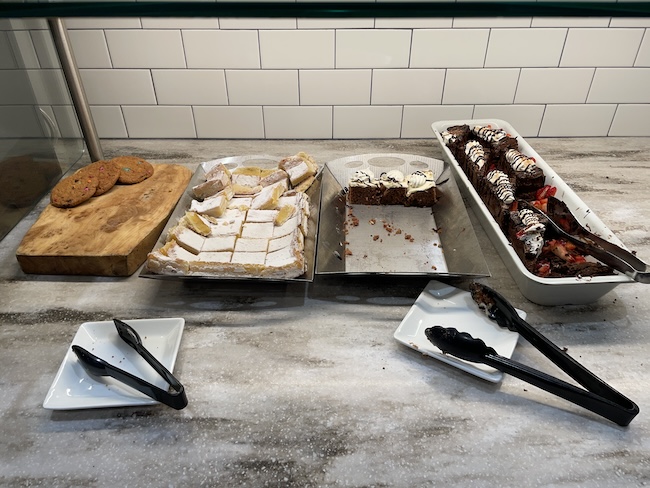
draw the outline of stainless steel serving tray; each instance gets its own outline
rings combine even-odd
[[[200,280],[243,281],[284,282],[311,282],[314,278],[317,233],[320,210],[321,175],[319,174],[314,182],[306,192],[310,199],[310,215],[308,223],[308,230],[304,245],[304,254],[306,265],[306,272],[299,277],[286,279],[243,276],[239,277],[212,275],[169,275],[153,273],[147,269],[146,262],[141,271],[139,277],[167,280],[186,280],[195,281]],[[247,155],[222,158],[201,163],[191,179],[185,192],[178,202],[159,238],[154,248],[156,250],[160,248],[166,243],[169,229],[176,225],[180,219],[190,207],[192,199],[191,192],[192,188],[205,180],[205,174],[216,165],[221,163],[231,170],[239,166],[269,168],[275,168],[281,158],[268,155]]]
[[[337,159],[326,164],[322,174],[321,211],[317,245],[316,274],[331,274],[367,275],[371,274],[444,277],[477,277],[490,275],[459,190],[453,177],[443,161],[416,155],[404,154],[365,154]],[[367,168],[377,175],[395,168],[407,175],[417,170],[432,169],[443,197],[431,208],[420,208],[396,206],[347,206],[346,192],[349,179],[358,170]],[[358,225],[350,225],[351,212],[357,221]]]

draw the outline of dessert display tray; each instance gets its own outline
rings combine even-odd
[[[489,276],[489,272],[456,182],[443,161],[417,155],[389,154],[367,154],[347,157],[328,162],[323,170],[316,274],[363,274],[420,275],[466,277]],[[432,170],[442,196],[432,208],[419,208],[396,205],[377,206],[361,205],[348,205],[346,201],[347,186],[351,176],[360,169],[369,169],[377,176],[384,172],[396,169],[407,175],[417,170]]]
[[[212,274],[200,275],[195,274],[189,275],[170,275],[160,274],[149,271],[145,265],[140,272],[139,277],[168,280],[199,280],[258,281],[293,282],[313,282],[314,274],[321,187],[321,178],[318,174],[316,179],[306,192],[310,199],[310,215],[308,223],[308,232],[305,238],[304,248],[306,267],[306,273],[296,278],[281,279],[275,278],[221,276]],[[222,158],[201,163],[190,180],[186,190],[179,200],[157,242],[154,249],[159,249],[166,243],[168,231],[177,224],[179,220],[190,207],[192,199],[191,192],[193,187],[205,180],[205,174],[217,164],[223,164],[231,170],[239,166],[269,168],[276,168],[280,158],[267,155],[246,155]]]
[[[594,302],[620,284],[634,282],[628,277],[619,273],[608,276],[553,278],[540,278],[527,270],[496,222],[451,152],[444,143],[442,133],[450,126],[466,124],[470,126],[479,125],[488,125],[505,130],[517,139],[521,152],[535,159],[536,163],[544,172],[547,184],[557,188],[556,198],[564,202],[582,224],[601,237],[621,247],[625,246],[543,159],[508,122],[498,119],[476,119],[474,120],[459,120],[439,121],[432,124],[432,129],[444,152],[445,157],[459,184],[462,192],[466,195],[482,226],[496,248],[524,296],[531,301],[543,305],[585,304]]]

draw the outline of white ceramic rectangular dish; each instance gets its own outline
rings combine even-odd
[[[442,133],[450,126],[466,124],[470,126],[479,125],[488,125],[503,129],[516,138],[521,152],[536,159],[536,163],[545,173],[545,183],[557,188],[556,198],[562,200],[581,223],[599,236],[621,247],[625,247],[606,225],[598,218],[576,194],[518,133],[509,123],[498,119],[477,119],[473,120],[461,120],[439,121],[432,124],[432,129],[444,152],[445,157],[456,176],[460,189],[468,198],[486,232],[505,263],[523,295],[532,302],[544,305],[584,304],[594,302],[620,284],[634,282],[628,276],[619,273],[609,276],[557,278],[541,278],[528,271],[512,247],[451,152],[444,143]]]
[[[394,334],[394,338],[401,343],[426,355],[460,369],[490,382],[500,382],[503,376],[502,372],[484,364],[469,362],[443,353],[425,337],[425,329],[438,325],[444,327],[453,327],[483,341],[504,357],[511,358],[520,334],[501,327],[487,316],[474,302],[470,293],[437,281],[430,281],[405,317]],[[527,315],[524,311],[516,310],[524,320]]]
[[[142,357],[120,338],[112,321],[84,322],[75,335],[43,403],[43,408],[55,410],[67,410],[131,406],[152,405],[159,403],[111,377],[94,378],[82,367],[72,349],[71,345],[78,345],[112,364],[161,388],[166,388],[167,384]],[[173,373],[184,327],[184,318],[159,318],[157,319],[132,319],[127,321],[140,335],[145,346],[169,371]]]

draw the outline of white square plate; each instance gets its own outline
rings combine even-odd
[[[108,362],[161,388],[165,389],[168,385],[142,357],[119,337],[113,321],[86,322],[80,326],[48,392],[43,404],[44,409],[61,410],[148,405],[159,403],[111,377],[95,378],[89,375],[80,364],[71,346],[78,345]],[[137,319],[125,321],[139,333],[145,347],[171,372],[173,371],[184,327],[184,318],[161,318],[159,319]]]
[[[489,319],[473,300],[470,293],[436,281],[430,281],[400,324],[394,335],[399,342],[424,354],[491,382],[499,382],[503,376],[502,372],[484,364],[468,362],[450,355],[444,354],[426,338],[424,330],[437,325],[444,327],[453,327],[462,332],[467,332],[475,338],[483,340],[487,345],[495,349],[499,355],[510,358],[516,346],[519,334],[501,327],[495,322]],[[518,314],[525,320],[526,313],[517,309]]]

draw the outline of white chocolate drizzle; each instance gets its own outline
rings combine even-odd
[[[476,166],[480,170],[486,163],[485,152],[483,146],[476,140],[468,141],[465,147],[465,152],[468,157]]]
[[[374,173],[368,169],[364,169],[356,172],[350,179],[350,185],[354,186],[363,187],[367,187],[378,186],[379,182],[375,178]]]
[[[536,257],[541,254],[544,243],[543,235],[545,230],[545,225],[539,221],[538,217],[531,209],[523,209],[518,211],[518,215],[524,227],[516,233],[519,240],[523,241],[525,253]]]
[[[499,142],[507,137],[507,133],[502,129],[493,129],[489,126],[475,126],[471,129],[473,133],[480,138],[488,142],[493,143]]]
[[[413,193],[427,190],[436,187],[435,181],[433,176],[433,172],[429,170],[424,171],[416,171],[410,174],[407,179],[407,195],[411,195]]]
[[[497,196],[504,204],[510,204],[515,200],[513,187],[507,175],[499,170],[492,170],[486,176],[488,180],[494,187]]]
[[[457,141],[459,138],[455,135],[446,130],[441,134],[441,135],[446,146]]]
[[[515,149],[508,149],[505,153],[506,160],[515,171],[526,172],[531,173],[537,166],[534,160]]]
[[[407,186],[404,180],[404,175],[401,171],[397,170],[392,170],[387,172],[381,173],[379,180],[386,188],[398,188]]]

